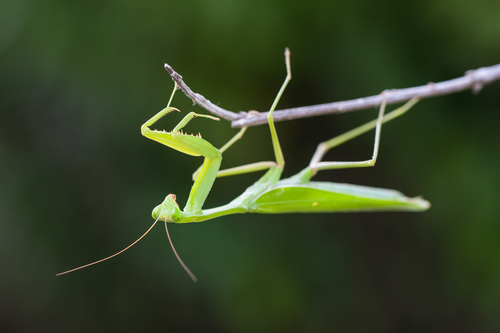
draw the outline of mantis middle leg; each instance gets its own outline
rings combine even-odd
[[[266,161],[253,163],[218,171],[217,178],[265,170],[272,168],[277,168],[283,171],[284,165],[284,159],[275,127],[272,114],[276,107],[291,78],[290,53],[289,49],[287,47],[285,51],[285,56],[287,75],[273,103],[267,116],[271,134],[272,143],[276,161]],[[242,137],[247,128],[248,127],[243,127],[237,134],[220,149],[221,154]],[[197,178],[200,168],[193,174],[193,179]]]

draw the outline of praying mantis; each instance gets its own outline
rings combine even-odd
[[[194,182],[185,206],[181,211],[174,194],[168,194],[162,203],[153,209],[152,216],[155,222],[140,238],[123,250],[107,258],[58,274],[62,275],[103,261],[122,253],[143,238],[154,226],[159,221],[163,221],[166,228],[168,223],[187,223],[202,222],[226,215],[246,213],[263,213],[267,214],[286,213],[400,211],[424,211],[430,207],[430,203],[420,197],[410,198],[395,190],[385,189],[358,185],[310,181],[317,171],[375,166],[378,155],[382,124],[402,115],[412,107],[418,100],[414,98],[395,110],[384,115],[386,103],[384,96],[376,119],[338,136],[319,144],[308,166],[294,176],[280,180],[285,163],[272,115],[275,108],[291,78],[290,53],[287,47],[285,54],[287,75],[268,113],[268,122],[275,157],[275,161],[258,162],[220,171],[222,153],[242,137],[247,127],[243,128],[225,145],[219,150],[199,135],[186,134],[181,130],[187,123],[195,118],[219,119],[213,116],[189,112],[170,132],[155,130],[149,128],[161,118],[173,111],[180,111],[170,105],[177,88],[176,82],[167,107],[162,110],[142,125],[141,132],[144,136],[188,155],[205,157],[203,164],[193,175]],[[232,201],[220,207],[205,209],[202,208],[216,178],[253,172],[267,170],[263,176]],[[332,162],[321,161],[327,151],[375,128],[375,140],[372,158],[364,161]],[[167,228],[167,234],[174,253],[181,264],[195,282],[196,278],[182,261],[174,248]]]

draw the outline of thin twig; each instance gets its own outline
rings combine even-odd
[[[407,101],[414,97],[422,99],[437,96],[445,95],[470,89],[472,89],[473,93],[478,93],[484,86],[500,79],[500,64],[467,71],[464,76],[450,80],[437,83],[430,83],[420,86],[402,89],[391,89],[384,92],[387,104],[393,104]],[[337,114],[380,106],[382,99],[381,95],[376,95],[367,97],[351,100],[279,110],[274,111],[273,118],[275,122],[331,114]],[[226,110],[215,105],[201,95],[193,92],[183,81],[181,76],[173,70],[173,68],[166,63],[165,67],[175,81],[188,97],[192,99],[195,104],[198,104],[207,110],[216,115],[232,122],[232,127],[254,126],[267,123],[267,112],[263,112],[257,115],[256,112],[248,113],[242,111],[238,113]]]
[[[172,78],[189,98],[193,101],[194,104],[198,104],[215,115],[230,121],[240,120],[241,116],[233,112],[223,109],[212,103],[202,95],[194,92],[186,85],[182,79],[182,76],[175,71],[171,66],[165,63],[164,68],[168,71]]]

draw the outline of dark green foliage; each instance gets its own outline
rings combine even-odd
[[[376,168],[321,172],[316,179],[398,189],[409,196],[422,195],[433,204],[426,213],[388,213],[272,215],[236,215],[194,225],[173,225],[170,232],[181,256],[201,281],[194,285],[172,255],[163,229],[158,227],[132,250],[108,262],[57,279],[54,274],[109,255],[128,245],[149,227],[151,209],[169,193],[175,193],[182,207],[192,185],[191,174],[202,161],[142,138],[139,126],[166,105],[173,84],[162,62],[171,64],[192,88],[228,110],[268,110],[285,76],[283,49],[291,47],[293,79],[277,108],[316,104],[367,96],[389,88],[402,88],[459,77],[467,70],[500,62],[500,3],[496,1],[288,1],[65,1],[3,0],[0,7],[0,332],[192,332],[498,332],[500,328],[500,83],[487,86],[477,97],[468,92],[422,101],[407,114],[383,127],[380,153]],[[285,178],[306,167],[318,143],[376,117],[376,109],[343,115],[307,119],[276,124],[286,160]],[[224,155],[223,168],[274,158],[267,126],[248,129],[246,136]],[[225,204],[259,178],[259,174],[217,180],[205,207]],[[186,128],[220,147],[236,132],[227,123],[195,118]],[[333,150],[326,158],[338,160],[369,159],[374,139],[371,133]],[[172,104],[184,112],[204,112],[179,93]],[[157,128],[173,129],[183,115],[175,113],[160,121]]]

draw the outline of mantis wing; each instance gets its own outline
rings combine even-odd
[[[250,206],[250,211],[260,213],[299,213],[322,212],[359,212],[382,211],[422,211],[427,209],[431,206],[429,202],[419,197],[413,198],[408,198],[399,191],[365,186],[326,182],[310,182],[306,184],[286,184],[280,185],[279,181],[278,184],[261,194]]]

